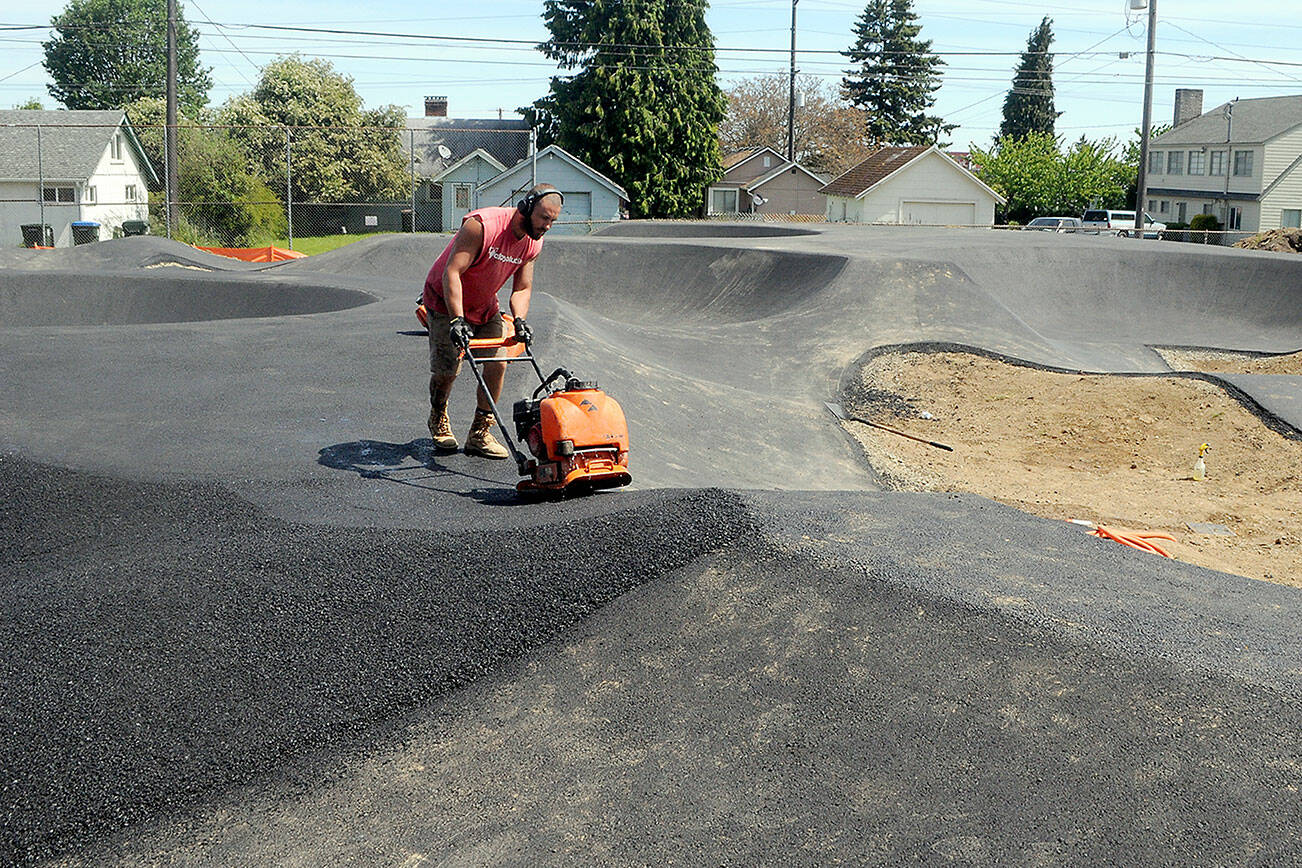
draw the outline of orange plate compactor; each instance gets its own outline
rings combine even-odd
[[[627,485],[633,480],[628,470],[628,436],[626,420],[620,404],[599,389],[596,382],[582,381],[562,367],[545,377],[528,345],[519,353],[519,344],[512,335],[499,339],[471,339],[470,350],[506,348],[507,353],[492,359],[477,359],[470,353],[464,354],[481,388],[485,387],[480,365],[491,361],[510,362],[529,361],[541,382],[530,397],[515,402],[512,418],[516,435],[513,439],[491,395],[489,400],[507,446],[523,478],[517,485],[517,491],[568,494]],[[515,440],[526,445],[532,457],[525,457]]]

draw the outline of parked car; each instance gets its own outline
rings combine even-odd
[[[1105,232],[1127,237],[1131,236],[1135,230],[1135,211],[1099,210],[1086,210],[1081,219],[1083,230],[1096,233]],[[1143,238],[1160,238],[1160,232],[1166,229],[1166,225],[1156,221],[1145,211]]]
[[[1033,219],[1024,227],[1029,230],[1048,231],[1063,233],[1074,233],[1080,231],[1082,227],[1082,222],[1080,218],[1072,217],[1038,217]]]

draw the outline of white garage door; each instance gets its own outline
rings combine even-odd
[[[975,225],[976,202],[914,202],[904,201],[901,206],[901,222],[908,224],[951,225]]]
[[[591,192],[575,192],[564,192],[563,214],[561,220],[585,220],[592,217]]]

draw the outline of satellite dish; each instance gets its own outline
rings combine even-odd
[[[437,152],[442,159],[447,159],[451,157],[452,151],[446,146],[441,144],[437,146]]]

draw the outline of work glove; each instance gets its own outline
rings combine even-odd
[[[514,336],[516,341],[524,344],[530,347],[533,337],[533,333],[523,317],[515,317],[514,322],[515,334]]]
[[[449,330],[450,338],[454,345],[464,350],[468,350],[473,336],[473,330],[463,317],[453,317],[450,322],[450,326]]]

